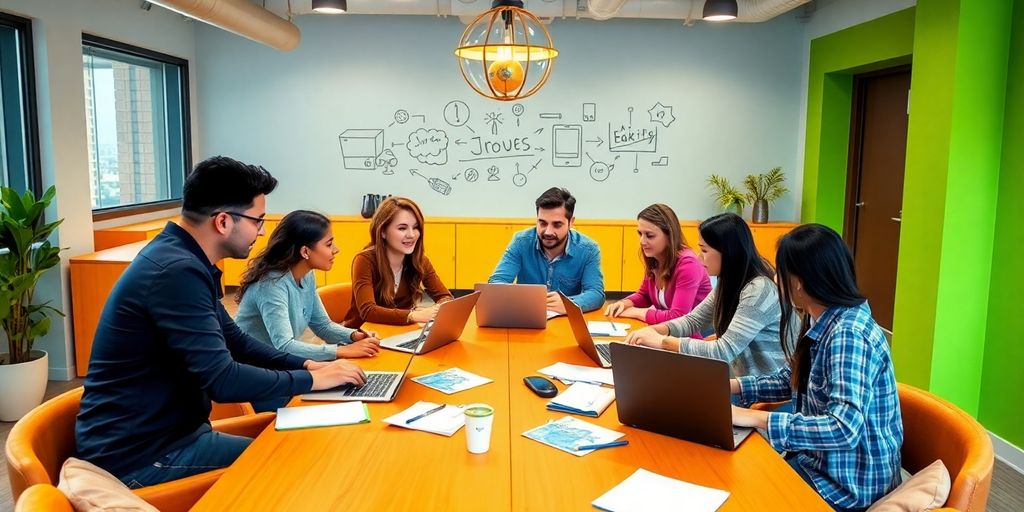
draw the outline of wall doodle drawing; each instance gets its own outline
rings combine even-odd
[[[446,164],[448,159],[447,150],[449,140],[445,132],[437,129],[426,129],[420,128],[409,135],[406,146],[409,151],[410,155],[418,161],[430,165],[442,165]]]
[[[571,125],[567,124],[557,124],[552,126],[552,165],[556,167],[580,167],[582,164],[582,126],[575,124]]]
[[[398,164],[398,160],[397,158],[391,149],[385,149],[383,153],[378,157],[376,163],[377,167],[384,167],[385,169],[383,173],[385,175],[394,175],[394,169]]]
[[[584,122],[596,122],[596,103],[583,103],[582,108],[582,118]]]
[[[660,101],[648,110],[650,117],[650,122],[662,124],[666,128],[670,126],[676,119],[672,111],[672,106],[664,106]]]
[[[669,163],[669,159],[668,156],[661,156],[658,160],[650,162],[652,167],[667,167]]]
[[[377,170],[376,160],[384,150],[383,129],[349,129],[339,134],[339,141],[341,148],[344,168],[354,170]]]
[[[487,170],[488,174],[488,181],[496,182],[501,180],[499,176],[500,169],[496,166],[491,165]]]
[[[479,177],[478,171],[473,168],[469,168],[464,172],[464,176],[465,180],[472,183],[477,181]]]
[[[411,175],[421,177],[427,180],[427,182],[431,189],[443,195],[449,195],[452,189],[451,185],[446,182],[445,181],[435,177],[428,177],[419,173],[417,169],[410,169],[409,171]]]
[[[470,110],[467,104],[460,100],[452,100],[444,107],[443,114],[444,120],[451,126],[457,127],[465,125],[470,118]]]

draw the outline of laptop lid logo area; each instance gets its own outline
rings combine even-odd
[[[611,352],[615,364],[612,369],[616,387],[616,399],[618,416],[621,423],[642,429],[701,444],[731,450],[736,448],[733,432],[729,383],[729,366],[724,361],[617,343],[612,343]]]
[[[558,292],[566,311],[566,315],[570,323],[571,330],[576,341],[581,350],[591,358],[594,362],[603,367],[610,367],[610,361],[607,362],[603,361],[590,334],[588,325],[581,309],[568,297],[561,292]]]
[[[535,284],[479,283],[475,285],[475,290],[482,293],[476,309],[477,324],[482,327],[519,328],[546,328],[547,317],[546,306],[547,289],[545,285]]]
[[[474,292],[441,304],[434,319],[426,323],[418,345],[414,353],[423,354],[446,345],[458,339],[462,334],[470,314],[478,302],[481,292]]]

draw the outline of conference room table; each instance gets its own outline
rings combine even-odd
[[[418,510],[429,511],[554,511],[591,509],[591,502],[641,468],[668,477],[730,492],[721,511],[777,510],[826,511],[831,509],[788,465],[759,434],[751,434],[736,451],[720,450],[619,424],[614,401],[599,418],[573,417],[624,433],[629,445],[595,451],[579,457],[524,437],[522,433],[567,415],[545,409],[547,399],[534,395],[521,380],[556,362],[596,366],[578,347],[565,316],[549,320],[546,329],[479,328],[472,314],[459,340],[427,354],[415,356],[394,402],[368,404],[370,423],[277,432],[271,423],[196,504],[193,511],[255,510],[344,511]],[[382,420],[422,400],[455,405],[486,403],[495,409],[490,451],[481,455],[467,452],[464,427],[450,437],[387,425]],[[486,384],[450,396],[408,379],[454,367],[494,380]],[[376,357],[356,360],[364,369],[402,371],[412,355],[383,349]],[[386,336],[412,328],[369,324],[363,327]],[[296,396],[288,406],[316,406],[324,402],[305,402]],[[664,389],[664,393],[702,392],[697,390]],[[586,316],[604,320],[597,311]],[[567,386],[555,381],[561,392]]]

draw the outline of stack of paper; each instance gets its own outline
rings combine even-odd
[[[575,382],[566,390],[548,403],[547,409],[592,417],[598,417],[615,399],[614,390],[589,383]]]
[[[608,429],[567,416],[561,419],[546,424],[523,433],[523,436],[540,442],[577,456],[581,456],[591,453],[594,449],[582,450],[577,450],[577,446],[604,444],[615,440],[623,436],[623,433]]]
[[[639,468],[637,471],[621,483],[591,503],[595,508],[611,512],[650,512],[673,511],[712,512],[718,510],[729,496],[728,492],[696,485],[659,475]]]
[[[410,419],[436,408],[438,404],[420,401],[407,409],[383,420],[384,422],[395,426],[429,432],[446,436],[451,436],[465,425],[464,407],[460,406],[446,405],[444,409],[425,416],[410,423],[405,423]]]
[[[564,313],[560,313],[555,311],[549,310],[546,311],[546,316],[547,320],[549,320],[553,318],[567,315]]]
[[[577,365],[573,365],[559,362],[552,365],[538,370],[538,372],[558,379],[563,381],[613,385],[614,383],[611,369],[596,368]]]
[[[446,370],[413,378],[411,380],[417,383],[448,394],[454,393],[492,382],[492,380],[457,368],[450,368]]]
[[[623,337],[627,336],[631,325],[624,323],[613,322],[607,321],[588,321],[587,323],[589,332],[591,336],[614,337]]]
[[[276,431],[328,426],[345,425],[365,423],[370,421],[368,409],[364,403],[360,401],[350,402],[326,405],[280,408],[277,410],[276,425]]]

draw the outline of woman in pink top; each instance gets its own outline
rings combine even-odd
[[[653,204],[640,212],[637,218],[641,252],[645,267],[645,276],[640,288],[637,292],[608,306],[604,314],[610,317],[625,317],[638,319],[650,324],[661,323],[687,314],[709,294],[712,288],[706,269],[695,253],[686,245],[677,216],[669,206],[662,204]]]

